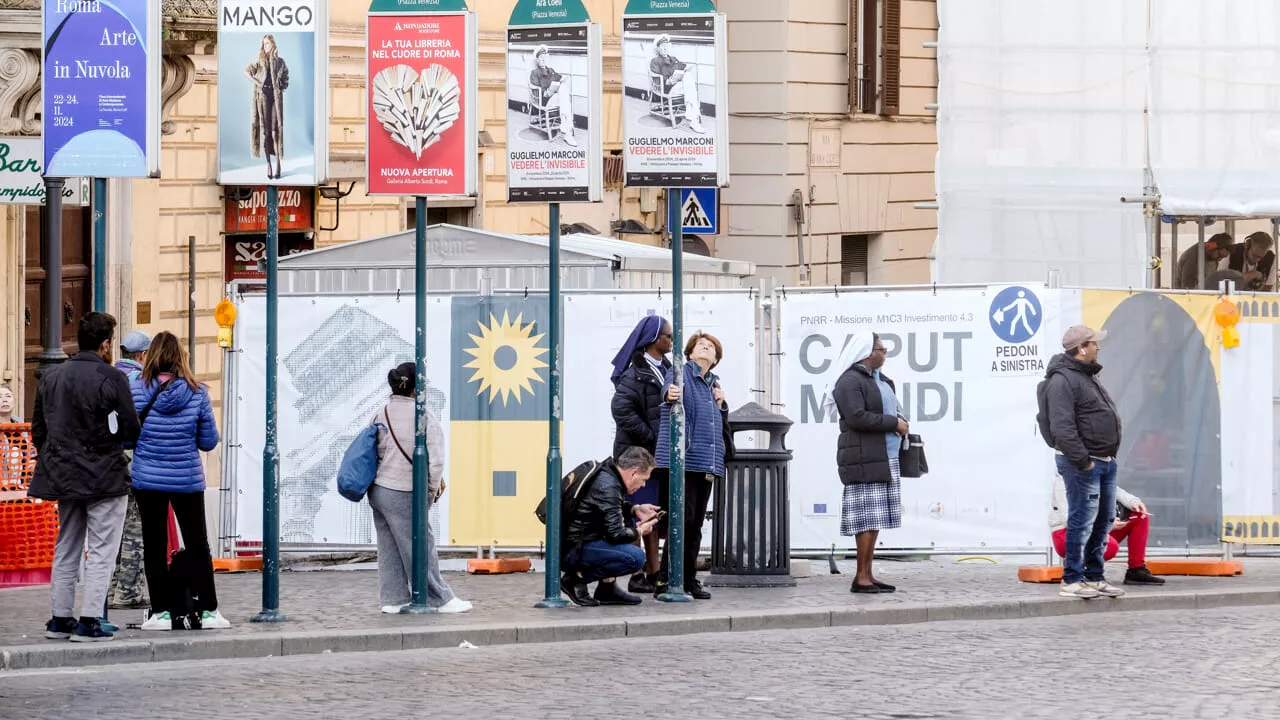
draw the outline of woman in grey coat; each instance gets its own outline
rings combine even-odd
[[[415,388],[416,368],[413,362],[405,362],[388,372],[388,380],[392,393],[387,405],[370,420],[378,427],[378,468],[375,480],[368,493],[368,500],[373,513],[377,542],[381,610],[387,614],[399,613],[411,600],[413,489],[412,453],[415,434]],[[441,613],[463,613],[472,610],[472,604],[456,597],[440,573],[434,534],[428,526],[427,596],[432,609]],[[445,492],[444,471],[445,450],[443,433],[438,419],[428,410],[426,432],[429,464],[427,510]]]

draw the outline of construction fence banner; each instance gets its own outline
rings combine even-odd
[[[441,419],[445,437],[447,492],[431,511],[431,526],[444,545],[538,547],[546,533],[532,512],[544,494],[548,443],[547,335],[548,306],[546,295],[430,297],[428,308],[427,407]],[[381,411],[388,399],[387,371],[413,358],[414,314],[412,297],[281,297],[279,310],[291,319],[280,327],[279,423],[282,542],[313,545],[369,545],[376,542],[368,503],[353,504],[337,495],[335,479],[341,456],[355,435]],[[563,454],[565,467],[611,455],[613,439],[611,360],[636,323],[647,314],[670,315],[670,293],[646,292],[604,296],[568,293],[564,299]],[[261,484],[264,401],[257,389],[265,384],[265,297],[247,296],[240,300],[236,332],[236,392],[231,413],[240,442],[230,451],[235,500],[235,532],[240,542],[261,541]],[[748,403],[756,386],[755,301],[744,294],[686,295],[686,328],[717,334],[726,348],[724,361],[716,370],[732,405]]]
[[[1240,347],[1223,349],[1213,310],[1220,297],[1204,294],[1052,289],[1028,284],[929,290],[811,290],[778,294],[772,307],[750,290],[685,295],[685,336],[702,329],[719,337],[725,350],[719,372],[731,407],[768,401],[791,420],[791,543],[794,550],[850,549],[854,539],[839,535],[842,494],[836,464],[837,421],[821,413],[825,376],[852,332],[877,331],[889,353],[883,372],[895,381],[902,413],[924,440],[931,470],[924,478],[902,480],[903,525],[880,534],[882,549],[1042,551],[1049,545],[1048,517],[1055,474],[1053,453],[1037,433],[1035,390],[1067,327],[1081,322],[1110,333],[1102,347],[1100,381],[1110,390],[1123,424],[1117,484],[1141,498],[1152,512],[1151,548],[1154,553],[1232,542],[1275,543],[1280,536],[1276,458],[1280,296],[1233,296],[1242,311]],[[446,546],[539,547],[546,531],[531,512],[544,493],[548,427],[546,296],[431,297],[428,318],[428,405],[444,422],[448,492],[432,512],[431,524]],[[386,370],[413,357],[413,302],[390,296],[282,297],[290,322],[280,327],[280,424],[283,542],[328,545],[370,545],[375,541],[368,508],[340,499],[333,484],[339,459],[352,438],[387,402]],[[641,316],[671,313],[669,292],[567,293],[564,299],[563,452],[565,466],[609,455],[612,443],[610,360]],[[264,298],[246,295],[240,302],[228,415],[241,442],[225,451],[235,499],[234,532],[243,541],[260,540],[263,416]]]

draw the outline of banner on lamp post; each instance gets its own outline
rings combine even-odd
[[[622,51],[625,185],[632,187],[723,187],[728,185],[727,21],[710,0],[688,0],[677,14],[668,0],[630,0],[623,18]]]
[[[160,133],[161,27],[160,0],[45,0],[42,11],[43,37],[42,108],[45,174],[52,177],[140,178],[160,176]]]
[[[218,11],[218,182],[223,185],[255,186],[262,185],[316,186],[328,178],[328,29],[327,0],[220,0]]]
[[[507,178],[509,202],[597,202],[602,196],[603,151],[602,48],[600,25],[591,23],[581,0],[524,0],[515,7],[507,32]]]
[[[467,196],[476,194],[477,173],[478,22],[460,0],[374,0],[367,17],[367,190],[369,195],[426,196]]]

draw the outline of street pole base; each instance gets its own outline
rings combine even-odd
[[[669,591],[657,595],[656,599],[661,602],[672,603],[687,603],[693,601],[693,597],[682,590],[667,590]]]
[[[412,604],[412,603],[400,609],[400,614],[411,615],[420,615],[435,614],[437,610],[426,604]]]
[[[561,598],[546,598],[534,605],[535,609],[559,609],[568,607],[570,604],[568,600]]]
[[[288,616],[282,613],[277,609],[264,609],[250,619],[251,623],[278,623],[288,621]]]

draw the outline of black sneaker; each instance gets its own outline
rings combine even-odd
[[[96,642],[109,641],[113,639],[114,635],[103,628],[99,620],[95,618],[81,618],[70,637],[71,642]]]
[[[577,605],[585,607],[594,607],[600,605],[600,602],[591,597],[586,583],[582,582],[580,578],[566,572],[562,575],[561,584],[561,589],[569,600]]]
[[[656,581],[656,577],[644,574],[644,572],[631,576],[628,586],[628,591],[632,593],[649,594],[655,592]]]
[[[45,638],[59,640],[70,638],[76,627],[78,621],[72,617],[58,617],[54,616],[46,625]]]
[[[700,600],[708,600],[712,597],[710,592],[706,590],[700,581],[693,577],[688,583],[687,588],[688,593],[695,599]]]
[[[1145,565],[1137,568],[1131,568],[1126,571],[1123,583],[1127,585],[1164,585],[1166,581],[1163,578],[1153,575]]]
[[[641,604],[642,598],[621,590],[616,582],[606,582],[600,581],[594,594],[594,599],[602,605],[636,605]]]

